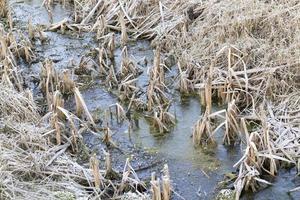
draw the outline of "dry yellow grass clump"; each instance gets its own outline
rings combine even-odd
[[[293,137],[292,132],[299,136],[299,125],[297,117],[299,108],[296,95],[300,93],[299,87],[300,25],[299,21],[300,7],[299,1],[293,0],[289,1],[283,0],[274,1],[252,0],[246,2],[241,0],[207,1],[176,1],[166,0],[158,1],[150,0],[144,1],[127,0],[123,1],[97,2],[89,1],[81,1],[77,6],[83,5],[85,12],[80,14],[75,10],[76,19],[82,26],[96,23],[91,16],[96,16],[99,26],[118,31],[122,33],[121,41],[124,45],[128,39],[147,38],[152,40],[152,45],[160,48],[162,54],[167,51],[176,57],[178,63],[178,82],[179,89],[183,94],[199,90],[206,108],[206,117],[197,123],[194,130],[194,142],[199,145],[203,139],[212,139],[215,131],[221,127],[225,127],[224,143],[229,145],[239,138],[245,138],[245,125],[254,120],[258,125],[255,130],[249,130],[251,137],[247,136],[247,147],[246,153],[242,160],[249,165],[247,159],[255,154],[247,152],[254,148],[259,159],[249,168],[240,162],[235,166],[240,166],[240,174],[236,186],[236,190],[249,189],[254,190],[256,183],[260,181],[259,176],[265,173],[276,174],[275,163],[290,162],[299,167],[298,155],[293,153],[294,145],[289,139],[283,142],[285,137]],[[155,106],[166,103],[164,89],[163,71],[156,59],[150,75],[150,83],[147,90],[148,98],[148,110],[152,111]],[[211,113],[212,97],[217,97],[221,103],[227,105],[227,109],[216,113]],[[212,115],[226,120],[209,134],[208,128]],[[251,174],[250,169],[255,170],[255,176],[245,178],[244,174]],[[256,139],[265,137],[267,130],[268,135],[262,143]],[[262,116],[261,110],[268,110]],[[238,199],[241,192],[237,192]],[[287,126],[289,131],[285,131]]]
[[[213,141],[214,134],[219,128],[224,127],[224,144],[231,145],[241,138],[246,145],[244,155],[235,166],[240,170],[235,185],[237,200],[240,196],[243,190],[257,190],[259,183],[270,184],[260,178],[264,174],[276,175],[281,163],[288,163],[299,168],[300,164],[299,155],[299,114],[300,106],[299,102],[300,86],[299,78],[300,34],[300,2],[296,0],[279,0],[275,1],[255,0],[221,0],[194,1],[172,0],[122,0],[104,1],[80,0],[71,2],[74,7],[72,24],[67,19],[52,25],[49,30],[73,31],[84,30],[95,32],[98,40],[107,38],[104,47],[98,48],[98,73],[106,78],[106,82],[109,87],[118,86],[120,99],[133,101],[138,88],[136,76],[138,69],[128,58],[126,47],[124,47],[121,74],[116,74],[115,68],[104,62],[105,56],[113,62],[116,45],[115,33],[107,34],[111,30],[121,32],[120,43],[123,47],[132,40],[143,38],[150,39],[154,48],[156,48],[153,67],[149,71],[149,82],[146,94],[148,111],[153,115],[154,123],[161,133],[168,130],[167,124],[174,124],[174,117],[167,111],[170,104],[165,83],[165,67],[161,62],[161,55],[167,52],[175,56],[178,72],[178,87],[181,93],[196,92],[200,94],[206,110],[202,118],[196,123],[193,133],[195,145],[202,145]],[[0,93],[0,107],[3,117],[15,117],[19,121],[31,119],[35,121],[39,119],[36,108],[30,98],[24,96],[21,80],[18,78],[15,57],[21,57],[27,62],[31,62],[34,57],[30,40],[21,35],[21,41],[17,42],[13,36],[0,30],[0,48],[2,82],[7,84]],[[59,83],[52,61],[46,61],[41,76],[41,86],[52,115],[52,129],[56,130],[55,140],[60,145],[63,140],[61,120],[58,116],[63,113],[66,118],[70,115],[64,110],[57,91],[65,93],[71,92],[75,95],[78,115],[84,115],[93,126],[94,121],[85,104],[81,94],[67,73],[62,75],[64,81]],[[161,191],[160,180],[153,176],[151,182],[153,199],[168,199],[170,195],[169,179],[167,172],[162,179],[164,183]],[[98,169],[98,160],[92,157],[89,176],[94,177],[93,181],[96,188],[102,188],[102,183]],[[122,192],[130,174],[135,175],[127,162],[123,175],[123,179],[117,191]],[[228,108],[212,114],[212,102],[214,97]],[[6,0],[0,0],[0,16],[4,18],[7,14]],[[219,117],[225,120],[212,131],[212,117]],[[45,0],[44,5],[52,17],[51,8],[53,1]],[[29,23],[30,39],[35,37],[33,27]],[[248,130],[248,124],[255,121],[257,127]],[[48,146],[42,148],[38,145],[44,151],[50,151]],[[14,167],[8,175],[13,178]],[[16,147],[29,149],[26,145]],[[34,166],[39,170],[45,166]],[[6,195],[15,195],[8,191]],[[4,133],[0,137],[8,137]],[[82,64],[83,69],[88,68]],[[16,110],[15,105],[20,106]]]
[[[24,82],[20,74],[19,61],[31,62],[34,57],[31,41],[20,31],[12,31],[6,32],[1,25],[0,30],[0,151],[1,179],[0,199],[78,199],[91,197],[96,198],[110,197],[115,198],[124,192],[119,188],[121,184],[117,180],[113,182],[103,175],[112,172],[109,156],[107,158],[106,170],[101,170],[98,159],[92,154],[89,168],[78,164],[69,152],[75,153],[83,149],[82,137],[81,133],[89,129],[95,130],[96,126],[92,116],[89,112],[82,96],[69,71],[57,72],[54,64],[50,59],[46,59],[41,68],[40,81],[40,89],[44,98],[44,103],[47,108],[45,114],[36,103],[32,91],[24,86]],[[65,96],[74,95],[78,116],[64,108]],[[135,188],[141,182],[134,176],[122,183],[123,188]],[[35,38],[32,26],[29,22],[29,37]],[[113,193],[107,191],[108,187],[112,189]],[[130,172],[134,173],[132,167]]]
[[[0,0],[0,17],[4,17],[3,18],[7,16],[8,10],[8,4],[7,0]]]

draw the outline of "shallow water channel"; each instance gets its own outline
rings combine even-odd
[[[165,162],[169,167],[174,192],[173,199],[212,199],[218,191],[217,186],[227,172],[235,172],[233,165],[241,158],[242,151],[240,146],[232,147],[225,147],[222,143],[222,131],[218,132],[216,136],[218,143],[215,148],[199,149],[194,148],[191,136],[193,126],[202,113],[199,97],[194,96],[183,98],[173,90],[170,95],[173,101],[170,112],[176,115],[177,123],[170,133],[160,135],[152,128],[144,114],[138,113],[138,126],[128,133],[128,123],[118,123],[114,120],[109,121],[113,134],[112,138],[119,149],[111,151],[113,164],[116,170],[121,171],[127,157],[132,157],[132,166],[137,172],[141,179],[148,179],[154,170],[159,174]],[[27,84],[33,88],[38,88],[31,82],[39,74],[41,63],[44,59],[49,58],[53,60],[57,69],[72,68],[71,62],[78,63],[83,55],[87,54],[92,49],[98,46],[97,42],[93,40],[91,33],[76,36],[64,35],[54,32],[46,32],[48,39],[48,44],[36,44],[37,60],[29,66],[24,66],[24,72],[26,76]],[[281,171],[273,186],[266,189],[256,194],[250,194],[244,195],[243,199],[300,199],[300,195],[295,193],[290,196],[287,191],[296,187],[300,182],[293,172]],[[49,18],[47,13],[41,5],[43,1],[35,0],[18,1],[11,1],[17,25],[26,30],[28,20],[30,15],[34,25],[49,25]],[[113,92],[109,91],[102,85],[100,80],[93,79],[91,86],[81,91],[89,110],[95,115],[101,113],[111,105],[119,101]],[[147,82],[147,70],[153,63],[153,51],[148,41],[139,41],[128,45],[128,51],[131,59],[135,61],[143,73],[139,76],[138,85],[145,91]],[[87,132],[84,136],[85,143],[92,151],[98,153],[100,160],[104,160],[102,150],[106,148],[99,136]],[[53,21],[57,22],[70,16],[70,12],[58,4],[53,7]],[[121,63],[121,50],[119,47],[115,52],[116,67]],[[72,109],[76,103],[71,97],[66,106]],[[175,80],[172,71],[166,74],[167,79],[171,82]],[[213,110],[223,109],[215,104]]]

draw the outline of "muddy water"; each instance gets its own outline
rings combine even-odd
[[[32,23],[34,25],[49,25],[50,23],[50,17],[48,14],[47,10],[43,7],[42,6],[43,1],[41,0],[10,0],[9,2],[13,7],[14,17],[15,15],[14,21],[17,22],[26,22],[26,24],[31,17]],[[67,5],[64,7],[58,4],[53,6],[52,11],[53,15],[53,23],[59,22],[60,21],[64,19],[68,19],[70,15],[70,6]]]
[[[191,137],[192,127],[202,113],[198,97],[181,98],[174,90],[170,95],[173,101],[170,111],[176,115],[177,125],[167,134],[161,135],[152,129],[144,115],[139,112],[138,125],[132,132],[128,132],[128,123],[119,123],[113,118],[108,121],[113,134],[112,138],[118,148],[108,148],[103,143],[99,134],[85,133],[84,138],[85,142],[90,149],[98,154],[99,159],[104,161],[103,149],[111,153],[115,170],[121,171],[126,159],[130,156],[133,167],[141,178],[146,181],[154,170],[159,174],[164,164],[168,163],[174,191],[173,199],[212,199],[218,190],[217,185],[222,179],[225,173],[235,171],[232,166],[241,156],[240,147],[226,147],[222,145],[222,131],[217,133],[216,138],[218,144],[215,148],[199,149],[194,148]],[[36,44],[37,60],[29,66],[25,65],[23,67],[27,77],[37,77],[43,60],[49,58],[54,61],[58,70],[75,67],[72,63],[78,63],[81,57],[88,54],[90,50],[97,46],[97,42],[93,41],[91,34],[73,35],[64,35],[54,32],[46,32],[48,39],[47,44]],[[99,126],[103,122],[104,112],[109,106],[118,102],[117,97],[102,85],[100,80],[93,80],[93,85],[81,91],[89,109],[96,118],[100,117]],[[287,194],[287,191],[299,185],[299,180],[295,176],[295,172],[282,171],[274,181],[274,186],[265,189],[256,194],[246,194],[243,199],[300,199],[299,194]],[[49,17],[45,9],[41,7],[42,1],[36,0],[15,1],[11,1],[18,26],[22,26],[24,31],[30,15],[34,25],[49,25]],[[153,51],[148,41],[140,41],[128,45],[128,51],[131,59],[135,61],[138,66],[143,72],[138,79],[138,85],[145,92],[148,78],[147,71],[153,62]],[[70,11],[58,4],[53,7],[53,21],[57,22],[70,16]],[[116,66],[120,66],[122,49],[118,48],[115,53]],[[74,108],[75,102],[71,97],[66,103],[69,109]],[[174,81],[173,72],[165,74],[169,82]],[[26,84],[31,85],[32,79],[28,78]],[[215,105],[214,110],[222,109]]]
[[[171,109],[175,110],[178,122],[174,128],[170,133],[163,136],[157,135],[149,126],[145,121],[142,122],[139,129],[132,136],[137,143],[142,147],[155,148],[159,151],[159,155],[165,158],[169,166],[174,188],[180,195],[187,199],[211,199],[214,195],[217,183],[222,179],[224,173],[231,172],[233,169],[231,164],[238,160],[240,153],[238,149],[234,148],[226,148],[222,145],[220,145],[222,139],[220,133],[218,133],[218,146],[212,149],[195,149],[193,145],[191,135],[193,126],[198,119],[201,112],[201,107],[198,98],[189,98],[184,100],[176,99]]]
[[[296,200],[300,199],[300,192],[295,192],[289,193],[288,191],[297,187],[299,187],[300,183],[300,177],[296,175],[297,173],[294,167],[293,169],[287,170],[284,169],[280,170],[278,176],[270,180],[273,184],[273,185],[264,189],[261,189],[258,193],[252,194],[245,194],[243,198],[241,199],[246,200],[246,199],[253,200],[283,200],[289,199],[292,200]]]

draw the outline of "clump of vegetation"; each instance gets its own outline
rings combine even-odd
[[[161,178],[157,178],[155,173],[152,173],[151,180],[151,185],[152,199],[157,200],[162,200],[160,199],[166,200],[164,199],[169,200],[171,197],[171,188],[170,177],[168,167],[168,165],[165,165],[163,169],[163,174]]]
[[[261,178],[263,174],[276,175],[281,163],[288,163],[299,168],[299,92],[299,62],[300,26],[298,22],[299,2],[295,0],[257,1],[228,0],[218,1],[209,0],[199,3],[192,1],[139,1],[135,0],[115,1],[99,1],[82,0],[67,2],[73,5],[72,17],[51,25],[47,30],[58,31],[64,34],[68,31],[94,31],[102,46],[97,47],[98,57],[95,67],[90,59],[83,57],[76,71],[77,75],[94,73],[105,79],[105,83],[110,89],[117,88],[119,97],[122,103],[129,102],[130,108],[146,105],[148,114],[153,119],[154,125],[161,133],[168,132],[170,125],[175,125],[175,117],[168,112],[171,101],[168,94],[169,90],[165,74],[166,67],[161,61],[165,52],[173,52],[177,64],[177,87],[182,95],[199,93],[205,111],[202,117],[195,125],[193,131],[193,139],[195,146],[202,145],[214,142],[214,136],[217,130],[224,128],[224,145],[234,145],[241,139],[246,145],[243,156],[235,166],[239,172],[235,184],[235,192],[237,200],[244,190],[256,191],[260,184],[271,184]],[[96,127],[93,117],[89,112],[77,84],[73,80],[70,72],[57,73],[52,60],[46,60],[43,65],[40,80],[40,86],[47,103],[51,123],[38,126],[37,121],[43,121],[38,114],[37,107],[32,100],[32,95],[24,90],[17,63],[18,59],[23,59],[27,64],[35,59],[32,41],[39,35],[44,38],[41,30],[37,30],[29,20],[28,29],[29,39],[19,32],[17,36],[0,29],[1,87],[0,98],[1,120],[15,118],[22,126],[16,128],[8,124],[9,129],[18,143],[9,140],[9,147],[2,151],[17,160],[25,156],[18,149],[30,149],[29,144],[40,151],[52,152],[52,160],[42,153],[49,160],[47,167],[56,164],[58,158],[62,159],[67,166],[73,166],[77,175],[70,179],[77,184],[78,176],[88,183],[89,187],[97,190],[106,186],[107,181],[99,169],[98,159],[92,156],[90,169],[83,169],[74,164],[65,153],[65,144],[76,146],[76,139],[80,137],[79,126]],[[155,49],[153,66],[148,70],[148,82],[144,100],[142,100],[137,79],[140,70],[129,58],[126,45],[132,40],[148,38]],[[165,174],[161,188],[160,179],[153,175],[151,182],[153,199],[170,199],[169,177]],[[117,184],[114,196],[122,194],[129,184],[133,189],[139,182],[128,161],[123,172],[122,182]],[[21,133],[26,138],[31,136],[26,133],[29,121],[39,133],[40,142],[24,144],[17,134]],[[8,169],[10,180],[14,180],[24,188],[33,187],[33,191],[38,191],[38,186],[32,181],[30,186],[15,176],[16,167],[5,165]],[[62,95],[73,95],[76,100],[76,115],[64,109]],[[36,170],[28,171],[33,166],[25,166],[21,172],[27,177],[34,171],[45,179],[44,166],[35,165]],[[119,44],[124,47],[120,72],[115,65],[114,53]],[[8,17],[7,1],[0,0],[0,17]],[[124,120],[126,113],[120,105],[115,104],[118,121]],[[224,110],[212,112],[213,99],[226,106]],[[52,20],[52,8],[54,1],[45,0],[43,4]],[[52,143],[47,144],[43,134],[55,140],[61,149],[57,151]],[[5,188],[5,196],[14,195],[14,188]],[[60,167],[57,175],[72,173]],[[103,139],[110,142],[108,125]],[[248,130],[248,124],[256,122],[256,127]],[[70,180],[69,176],[62,175],[61,181]],[[110,30],[120,32],[120,38],[115,35]],[[39,158],[33,151],[34,158],[38,164]],[[7,139],[4,129],[1,137]],[[212,120],[214,118],[222,119],[221,122]],[[86,190],[78,190],[86,195]],[[71,129],[71,135],[66,134]],[[107,170],[111,169],[107,163]]]
[[[0,3],[0,17],[3,18],[7,17],[8,11],[8,4],[7,0],[1,0]]]

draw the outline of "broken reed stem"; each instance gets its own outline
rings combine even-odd
[[[217,93],[219,102],[220,106],[221,105],[225,103],[226,102],[226,98],[227,94],[226,93],[226,84],[227,86],[226,82],[227,82],[226,80],[223,86],[220,86],[219,90],[218,88],[218,95]]]
[[[28,31],[29,39],[32,40],[34,39],[34,29],[32,23],[32,18],[30,17],[28,21]]]
[[[53,16],[52,9],[53,1],[51,0],[44,0],[43,5],[45,8],[48,14],[49,18],[49,21],[52,25],[53,21]]]
[[[187,93],[191,90],[193,90],[193,88],[190,88],[190,80],[188,79],[186,71],[183,71],[181,65],[179,61],[177,65],[178,66],[179,76],[179,89],[181,93]]]
[[[60,126],[57,115],[55,115],[53,121],[56,133],[56,139],[57,145],[61,145],[62,144],[61,135],[61,131]]]
[[[104,15],[100,15],[96,23],[95,24],[97,31],[96,36],[98,40],[102,37],[107,33],[107,21]]]
[[[133,75],[135,78],[138,75],[139,71],[139,69],[129,57],[128,52],[127,46],[125,46],[122,50],[122,57],[120,73],[121,73],[121,78],[124,78],[128,76],[129,75]]]
[[[151,184],[152,200],[161,200],[161,194],[160,183],[160,179],[158,178],[156,179],[155,171],[154,173],[153,171],[151,178],[150,184]]]
[[[169,107],[164,108],[161,106],[160,106],[154,109],[154,116],[151,118],[153,118],[155,129],[156,127],[159,131],[161,133],[170,132],[169,127],[171,127],[176,124],[175,116],[168,112]]]
[[[8,4],[7,0],[0,0],[0,17],[3,18],[7,17],[8,13]]]
[[[210,65],[209,72],[208,71],[208,76],[205,88],[205,95],[206,111],[210,114],[211,114],[212,102],[212,67],[214,66]]]
[[[228,74],[226,78],[225,85],[224,83],[224,88],[226,92],[226,102],[229,103],[231,101],[232,97],[231,89],[233,84],[232,72],[231,67],[232,69],[232,56],[231,47],[229,47],[228,50],[228,54],[227,59],[228,57],[227,73]]]
[[[111,32],[110,37],[107,47],[108,51],[108,55],[111,61],[112,60],[113,62],[114,58],[115,44],[115,35],[116,34],[112,33]]]
[[[71,91],[73,91],[75,87],[75,83],[71,76],[71,74],[70,70],[64,70],[62,74],[62,75],[60,83],[60,90],[62,94],[69,94],[73,92]]]
[[[124,109],[119,103],[117,103],[109,107],[110,111],[111,109],[114,105],[116,113],[114,114],[116,114],[117,122],[119,123],[126,119],[127,119],[125,110]],[[112,115],[112,112],[111,113]]]
[[[44,32],[42,28],[43,27],[37,27],[36,31],[38,32],[38,37],[41,43],[43,44],[47,41],[47,37]]]
[[[113,65],[111,65],[109,70],[109,74],[106,79],[106,83],[108,83],[110,88],[114,87],[112,86],[117,86],[118,84],[118,80],[116,75],[115,70]]]
[[[235,100],[232,100],[228,105],[228,107],[225,114],[225,121],[226,119],[225,127],[225,131],[223,140],[224,144],[229,145],[230,145],[235,141],[237,137],[240,132],[239,122],[238,120],[238,116],[237,112],[238,112],[237,108],[235,104]]]
[[[104,59],[105,61],[104,55],[105,49],[103,48],[97,48],[98,54],[98,62],[99,68],[98,66],[98,71],[101,77],[102,76],[107,76],[108,74],[107,70],[107,66],[105,64]]]
[[[125,46],[126,45],[128,41],[128,37],[127,33],[126,26],[124,18],[124,14],[122,10],[120,10],[119,14],[118,14],[120,26],[121,26],[121,46]]]
[[[47,59],[44,63],[41,74],[41,84],[42,90],[44,90],[46,98],[47,98],[48,107],[50,108],[51,104],[51,93],[54,92],[55,88],[58,83],[58,78],[52,61]]]
[[[263,183],[267,183],[268,185],[268,182],[261,179],[259,177],[260,174],[261,160],[258,155],[259,154],[257,145],[255,144],[259,144],[259,141],[257,140],[259,137],[256,132],[252,132],[249,136],[245,137],[248,138],[247,142],[247,146],[244,155],[240,161],[233,166],[235,167],[239,165],[239,172],[238,177],[235,182],[234,185],[236,193],[236,199],[240,199],[239,198],[243,189],[247,191],[251,188],[252,192],[256,191],[257,187],[258,187],[257,182],[259,181],[263,181]]]
[[[89,111],[81,94],[78,88],[76,86],[73,91],[74,93],[76,105],[76,111],[79,116],[81,116],[83,112],[84,112],[88,120],[95,129],[96,125],[94,121],[92,116]]]
[[[195,146],[204,145],[210,143],[214,143],[213,138],[211,134],[212,133],[210,121],[209,112],[206,110],[204,114],[202,115],[201,119],[198,120],[194,126],[193,131],[193,142]]]
[[[56,139],[57,145],[61,145],[62,141],[61,136],[61,125],[60,120],[64,118],[64,114],[59,109],[59,107],[63,107],[64,106],[64,102],[61,94],[59,91],[55,91],[52,97],[52,102],[51,107],[49,107],[52,113],[51,122],[52,126],[54,129],[56,133]]]
[[[163,184],[160,184],[160,180],[158,177],[157,179],[154,171],[152,174],[150,183],[151,185],[152,199],[155,200],[170,200],[171,196],[171,183],[168,166],[166,163],[163,168],[162,183]],[[161,188],[162,186],[162,190],[161,192]]]
[[[2,30],[0,30],[0,39],[1,49],[0,53],[1,59],[3,59],[7,58],[8,50],[6,39],[5,34],[4,36],[4,31]]]
[[[156,81],[161,84],[165,82],[164,79],[164,70],[162,66],[161,68],[161,49],[158,45],[154,53],[154,56],[153,67],[150,74],[150,79]]]
[[[93,16],[96,11],[103,2],[102,1],[102,0],[98,1],[97,3],[89,13],[81,22],[80,24],[83,25],[88,23]]]
[[[60,119],[64,119],[65,115],[59,110],[59,107],[63,108],[64,106],[64,101],[62,95],[59,91],[55,91],[53,95],[52,96],[51,102],[50,111],[57,115],[59,118]]]
[[[97,158],[96,154],[94,153],[90,159],[90,168],[92,171],[93,177],[94,175],[94,180],[95,188],[99,190],[103,185],[102,180],[103,179],[101,173],[100,175],[99,166],[99,160]]]
[[[104,152],[105,156],[105,163],[106,171],[105,175],[106,173],[105,177],[107,177],[111,174],[113,170],[112,169],[112,165],[111,154],[108,152]]]
[[[110,144],[113,144],[111,136],[112,135],[111,132],[110,127],[109,129],[108,121],[105,128],[104,126],[104,134],[102,140],[108,147]],[[107,119],[106,120],[107,122]]]
[[[171,183],[170,178],[169,169],[167,164],[165,164],[163,169],[162,184],[162,190],[163,190],[162,194],[163,198],[161,199],[166,200],[170,200],[171,194]]]

